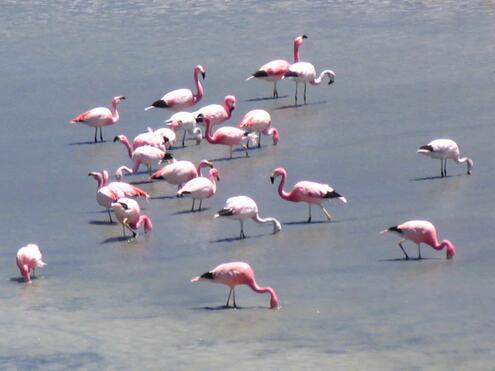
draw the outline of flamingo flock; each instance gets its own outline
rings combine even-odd
[[[214,126],[224,124],[232,118],[232,112],[236,108],[237,98],[230,94],[225,96],[223,104],[210,104],[191,112],[184,111],[197,105],[206,94],[200,79],[205,79],[206,71],[202,65],[196,65],[193,73],[196,92],[184,88],[170,91],[147,107],[146,111],[156,108],[167,109],[176,113],[163,122],[168,126],[157,129],[147,129],[133,138],[132,143],[125,134],[116,135],[113,140],[122,144],[133,163],[132,168],[125,165],[119,167],[115,172],[117,181],[110,182],[108,170],[94,171],[87,174],[97,180],[96,203],[106,209],[110,224],[113,224],[112,211],[122,228],[123,238],[127,238],[126,231],[132,232],[131,240],[139,237],[138,231],[142,228],[146,235],[154,229],[151,217],[143,213],[137,198],[150,199],[150,195],[143,189],[122,181],[125,173],[136,176],[141,164],[147,165],[148,181],[162,180],[177,187],[176,195],[180,198],[187,197],[192,199],[191,212],[201,212],[203,200],[214,198],[219,180],[219,169],[203,154],[203,159],[196,163],[186,159],[176,160],[171,152],[177,141],[177,130],[183,130],[182,148],[188,133],[200,146],[203,134],[207,143],[200,148],[208,148],[209,144],[229,146],[230,150],[229,160],[233,158],[233,147],[240,146],[245,152],[245,157],[249,157],[249,144],[256,145],[261,152],[261,135],[271,136],[273,145],[279,144],[281,127],[273,128],[271,112],[259,108],[246,112],[238,124],[222,126],[212,132]],[[304,85],[303,100],[307,104],[307,84],[318,85],[327,80],[329,85],[334,83],[336,74],[327,68],[318,74],[313,64],[300,60],[299,49],[308,36],[300,35],[293,40],[293,64],[281,59],[273,60],[263,65],[246,80],[259,79],[273,83],[272,98],[278,99],[277,82],[286,79],[295,81],[295,104],[297,107],[299,83]],[[328,223],[333,219],[323,204],[328,200],[339,200],[346,204],[348,199],[328,184],[305,180],[299,181],[286,191],[287,171],[284,167],[276,167],[270,177],[272,185],[279,178],[277,192],[281,200],[306,203],[308,207],[307,223],[312,223],[312,205],[317,205],[323,213]],[[257,293],[266,293],[270,295],[270,309],[280,309],[280,302],[274,288],[258,286],[253,268],[247,263],[239,261],[222,264],[192,279],[191,282],[207,281],[227,285],[230,289],[225,307],[229,306],[232,297],[232,306],[236,309],[235,287],[244,284]],[[414,242],[418,249],[418,260],[422,259],[421,244],[426,244],[437,250],[446,250],[446,259],[452,259],[456,254],[456,248],[450,240],[439,241],[435,226],[427,220],[412,220],[386,229],[381,233],[394,233],[402,237],[398,244],[404,254],[406,261],[410,259],[403,245],[406,240]],[[243,195],[227,198],[224,205],[212,218],[237,220],[240,224],[239,241],[247,238],[244,229],[245,220],[250,220],[261,225],[272,225],[274,235],[282,231],[282,224],[274,217],[261,217],[257,204],[251,196]],[[416,152],[441,161],[441,177],[447,177],[446,163],[448,159],[460,164],[466,163],[468,175],[472,173],[473,161],[467,157],[461,157],[457,143],[449,139],[437,139],[419,147]],[[98,143],[98,127],[100,142],[103,142],[102,127],[118,123],[120,117],[116,106],[126,97],[117,95],[112,101],[111,109],[100,107],[89,110],[73,118],[70,123],[79,123],[95,128],[94,143]],[[34,243],[18,249],[16,262],[24,281],[31,282],[36,268],[46,266],[41,249]],[[164,163],[163,167],[153,172],[151,166]],[[204,168],[209,168],[207,175],[201,174]]]

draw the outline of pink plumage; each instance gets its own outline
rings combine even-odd
[[[460,158],[460,151],[458,146],[456,142],[450,139],[437,139],[430,142],[426,145],[421,146],[417,151],[417,153],[425,155],[434,159],[439,159],[441,162],[441,177],[447,176],[447,172],[446,168],[447,160],[449,159],[459,164],[466,163],[467,167],[467,175],[471,174],[473,163],[472,159],[465,157]]]
[[[278,296],[273,288],[269,287],[261,287],[257,284],[254,271],[249,264],[242,262],[232,262],[219,265],[213,269],[195,278],[191,279],[192,282],[208,281],[214,283],[220,283],[230,287],[229,293],[225,307],[229,307],[230,297],[233,296],[233,307],[237,308],[235,297],[235,286],[242,285],[246,285],[254,291],[258,293],[270,293],[270,309],[279,309],[280,307]]]
[[[276,98],[278,97],[277,85],[277,81],[282,80],[287,72],[288,72],[291,65],[288,61],[280,59],[276,59],[278,60],[273,60],[267,63],[262,66],[255,72],[249,77],[245,80],[249,80],[255,78],[269,82],[273,82],[273,97]],[[300,58],[299,55],[299,49],[303,42],[307,37],[306,35],[302,35],[294,38],[294,63],[298,62]]]
[[[245,114],[241,121],[237,126],[247,132],[253,132],[258,133],[258,148],[262,147],[261,146],[261,134],[272,136],[273,144],[276,145],[279,140],[279,133],[278,129],[271,127],[272,122],[270,113],[265,110],[260,109],[252,110]]]
[[[204,80],[205,76],[205,69],[201,65],[197,65],[194,70],[194,80],[196,88],[196,93],[194,93],[189,89],[180,89],[174,90],[165,94],[162,98],[156,101],[146,108],[144,110],[149,110],[155,108],[167,108],[176,111],[180,111],[188,107],[190,107],[198,103],[202,99],[204,92],[203,87],[199,79],[199,74],[201,74]]]
[[[424,243],[430,246],[436,250],[441,250],[446,247],[446,255],[447,259],[453,258],[456,253],[455,247],[450,240],[439,241],[437,237],[437,232],[435,227],[431,222],[423,220],[411,220],[396,226],[391,227],[381,232],[381,233],[392,232],[399,234],[402,239],[398,243],[407,260],[409,257],[402,245],[405,240],[409,240],[417,244],[418,250],[418,259],[422,259],[421,253],[420,244]]]
[[[198,211],[201,211],[202,204],[202,200],[212,197],[216,192],[216,181],[220,180],[218,171],[215,167],[209,170],[209,177],[197,177],[190,180],[177,192],[177,197],[189,196],[193,199],[191,211],[194,211],[195,201],[200,200]]]
[[[295,104],[297,104],[298,86],[299,82],[304,84],[304,104],[306,104],[306,97],[307,83],[314,85],[318,85],[322,82],[325,77],[328,78],[328,83],[329,85],[333,83],[335,79],[335,73],[331,70],[326,70],[322,71],[318,77],[316,77],[317,74],[315,68],[311,63],[307,62],[299,62],[291,65],[288,71],[285,75],[285,78],[289,78],[295,81],[296,85],[295,92]]]
[[[202,160],[196,167],[192,162],[184,160],[180,161],[176,161],[175,158],[171,157],[173,162],[169,163],[161,169],[152,174],[151,179],[164,179],[167,183],[177,185],[180,189],[183,184],[196,177],[201,176],[201,170],[205,167],[213,167],[213,164],[207,160]]]
[[[16,263],[19,269],[22,276],[26,282],[31,283],[31,278],[34,277],[35,272],[35,268],[42,267],[46,265],[46,264],[43,260],[42,252],[38,245],[34,244],[28,244],[27,246],[21,247],[18,251],[16,255]]]
[[[133,238],[137,237],[135,230],[138,230],[142,225],[146,233],[152,230],[152,222],[150,218],[146,215],[141,213],[140,205],[134,200],[129,198],[123,197],[125,198],[120,198],[115,202],[112,203],[111,206],[117,218],[123,227],[123,234],[125,238],[125,227],[133,234]]]
[[[231,116],[236,104],[237,100],[235,96],[231,95],[227,95],[224,99],[224,103],[223,106],[218,104],[213,104],[205,106],[193,113],[197,120],[200,115],[204,118],[208,118],[210,121],[212,126],[214,125],[218,125],[228,120]],[[202,120],[197,122],[201,124]]]
[[[339,194],[331,187],[327,184],[323,184],[310,181],[300,181],[294,185],[290,192],[286,192],[284,189],[285,182],[288,174],[284,168],[279,167],[274,170],[270,178],[273,185],[276,177],[281,177],[278,189],[278,193],[282,199],[293,202],[304,202],[308,204],[309,210],[309,217],[307,221],[309,224],[311,221],[311,204],[317,204],[324,213],[329,222],[331,219],[331,214],[323,207],[322,203],[328,199],[338,199],[347,204],[346,198]]]
[[[83,113],[70,120],[71,124],[81,123],[88,126],[96,128],[95,129],[94,141],[97,142],[97,131],[100,127],[100,141],[103,141],[102,131],[102,127],[112,125],[118,122],[119,118],[119,114],[117,110],[117,105],[120,101],[125,100],[125,96],[115,96],[112,101],[112,108],[100,107],[94,108]]]

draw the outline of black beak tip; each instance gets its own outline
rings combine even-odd
[[[273,185],[274,183],[274,177],[272,176],[270,176],[270,180]]]
[[[114,136],[113,142],[115,142],[119,141],[119,139],[117,135],[115,138]]]

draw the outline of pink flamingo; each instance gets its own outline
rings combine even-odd
[[[166,152],[160,149],[149,145],[145,145],[138,147],[131,152],[129,152],[129,146],[124,141],[123,143],[126,147],[128,151],[128,154],[134,163],[131,173],[136,173],[138,170],[141,163],[145,164],[147,166],[149,174],[151,177],[152,169],[152,165],[156,163],[160,163],[165,156]],[[115,137],[113,142],[120,141],[120,137]]]
[[[133,236],[132,238],[136,238],[137,236],[136,230],[143,226],[145,233],[146,233],[152,230],[152,222],[150,218],[146,215],[141,213],[141,210],[138,203],[134,200],[129,198],[120,198],[115,202],[112,203],[111,206],[117,218],[123,227],[123,234],[125,238],[125,227],[132,232]]]
[[[336,198],[341,200],[342,202],[347,203],[346,198],[339,194],[331,187],[327,184],[323,184],[310,181],[300,181],[294,185],[290,192],[286,192],[284,189],[284,185],[287,177],[287,171],[283,168],[280,167],[275,169],[270,178],[273,185],[276,177],[282,177],[278,188],[278,192],[281,198],[288,201],[297,202],[304,202],[308,204],[309,210],[309,217],[307,221],[309,224],[311,221],[311,204],[317,204],[322,209],[328,221],[331,221],[331,214],[323,207],[322,203],[327,199],[332,199]]]
[[[466,157],[460,158],[460,151],[458,146],[456,142],[452,140],[448,139],[437,139],[430,142],[426,145],[421,146],[416,152],[435,159],[441,159],[441,177],[447,176],[447,172],[446,167],[447,159],[450,159],[457,163],[467,163],[467,175],[471,174],[471,171],[473,166],[473,162],[470,158]]]
[[[175,146],[177,137],[176,132],[180,125],[180,123],[178,122],[174,122],[167,126],[169,127],[164,127],[154,130],[154,133],[165,138],[166,146],[168,148]]]
[[[208,167],[212,168],[213,164],[207,160],[202,160],[196,167],[192,162],[184,160],[178,161],[170,155],[168,153],[166,156],[167,161],[171,158],[172,162],[168,164],[161,169],[152,174],[151,179],[164,179],[167,183],[177,185],[179,190],[183,184],[196,177],[201,176],[201,172],[203,168]]]
[[[245,219],[251,219],[257,223],[264,224],[269,223],[273,223],[273,235],[281,231],[281,225],[277,219],[271,217],[265,218],[260,218],[257,205],[253,199],[247,196],[236,196],[228,199],[223,209],[213,216],[216,218],[221,217],[227,217],[232,219],[239,220],[241,226],[240,239],[245,239],[246,237],[244,233],[243,227]]]
[[[145,145],[149,145],[160,149],[164,152],[167,148],[165,142],[166,142],[165,137],[155,132],[150,129],[146,132],[138,134],[134,139],[132,145],[131,144],[128,139],[126,135],[119,135],[113,138],[113,143],[118,141],[123,144],[126,148],[128,153],[129,158],[132,158],[133,151],[137,148]]]
[[[187,89],[180,89],[174,90],[165,94],[162,98],[156,101],[150,106],[144,109],[145,111],[154,108],[167,108],[171,109],[175,111],[180,111],[185,108],[193,106],[201,100],[204,94],[203,87],[199,79],[200,72],[204,80],[205,76],[205,69],[201,65],[197,65],[194,70],[194,80],[196,88],[196,95],[191,90]]]
[[[132,174],[133,172],[134,171],[130,168],[124,165],[118,168],[115,173],[115,177],[118,182],[122,181],[124,177],[124,173]]]
[[[209,177],[197,177],[190,180],[177,192],[177,197],[183,197],[185,194],[193,199],[191,211],[194,211],[195,202],[198,198],[200,201],[198,211],[201,211],[202,204],[202,200],[208,198],[212,197],[216,192],[216,181],[220,180],[217,168],[212,168],[209,172]]]
[[[97,131],[100,127],[100,141],[103,142],[102,131],[102,127],[111,125],[117,123],[119,119],[119,114],[117,110],[117,105],[120,101],[125,100],[125,96],[115,96],[112,101],[112,106],[111,110],[105,107],[100,107],[94,108],[83,113],[70,120],[71,124],[81,123],[91,127],[95,127],[95,132],[94,141],[97,142]]]
[[[260,109],[256,109],[252,110],[245,114],[241,121],[238,125],[239,128],[243,129],[248,132],[254,132],[258,133],[258,148],[262,147],[261,146],[261,133],[268,136],[273,135],[273,145],[277,144],[279,140],[279,133],[278,129],[271,127],[271,117],[270,113],[264,110]]]
[[[280,308],[278,296],[273,288],[269,287],[261,287],[257,284],[254,272],[250,265],[244,262],[231,262],[219,265],[213,269],[195,278],[191,279],[191,282],[207,281],[211,282],[224,284],[230,287],[229,293],[225,307],[229,307],[230,297],[233,296],[233,307],[237,308],[235,297],[235,286],[240,285],[247,285],[254,291],[258,293],[270,293],[270,309],[278,309]]]
[[[222,106],[218,104],[213,104],[205,106],[193,113],[198,123],[204,122],[202,121],[198,121],[198,118],[201,114],[204,118],[208,118],[210,121],[212,126],[220,124],[231,118],[232,112],[235,108],[236,102],[236,97],[232,95],[227,95],[224,99],[224,105]]]
[[[245,80],[249,80],[255,78],[274,83],[273,91],[273,97],[276,98],[278,97],[277,85],[277,81],[283,79],[285,75],[288,71],[291,64],[288,61],[279,59],[280,60],[274,60],[267,63],[262,66],[254,73],[249,77]],[[294,38],[294,63],[299,62],[299,49],[303,42],[307,37],[306,35],[302,35]]]
[[[204,121],[206,128],[206,138],[209,143],[213,144],[217,144],[226,145],[230,146],[230,158],[232,159],[234,145],[239,145],[244,148],[246,157],[249,157],[247,145],[241,143],[245,139],[246,139],[256,145],[256,133],[247,133],[243,130],[236,127],[231,127],[229,126],[218,128],[212,136],[210,132],[212,125],[210,119],[200,114],[197,118],[198,122]]]
[[[307,62],[298,62],[291,65],[288,72],[283,76],[294,80],[296,84],[295,95],[295,104],[297,104],[297,92],[299,82],[304,83],[304,104],[306,104],[306,93],[307,83],[310,83],[312,85],[319,85],[323,80],[323,78],[328,77],[329,81],[328,83],[329,85],[333,83],[335,79],[335,73],[331,70],[325,70],[321,72],[318,78],[316,78],[316,72],[315,68],[311,63]]]
[[[446,247],[446,258],[449,259],[453,258],[456,253],[456,250],[452,242],[448,240],[438,241],[436,229],[434,225],[431,222],[423,220],[411,220],[396,226],[391,227],[381,232],[381,233],[394,232],[400,235],[402,239],[397,243],[405,255],[405,259],[408,260],[409,256],[405,251],[402,244],[407,240],[412,241],[417,244],[418,250],[418,259],[422,259],[420,247],[420,243],[424,243],[430,246],[436,250],[441,250]]]
[[[200,144],[202,137],[202,133],[201,128],[197,127],[196,118],[194,114],[189,112],[182,111],[174,114],[169,119],[163,122],[170,126],[177,124],[177,129],[181,128],[184,132],[182,140],[182,147],[185,147],[185,143],[186,133],[190,135],[194,135],[196,138],[196,144]]]
[[[43,267],[47,264],[43,260],[42,252],[38,245],[34,244],[27,244],[29,245],[20,248],[17,253],[16,258],[16,263],[25,282],[31,283],[31,277],[35,277],[35,268]],[[30,274],[32,269],[32,275]]]
[[[118,198],[127,197],[145,197],[148,201],[149,195],[145,191],[138,187],[122,182],[113,182],[109,183],[109,176],[107,171],[103,170],[102,172],[90,172],[87,176],[92,176],[97,182],[97,189],[96,198],[99,205],[107,209],[110,221],[113,222],[110,211],[112,202],[115,202]]]

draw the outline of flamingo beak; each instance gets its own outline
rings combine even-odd
[[[205,71],[204,73],[203,71],[202,74],[203,79],[205,79],[206,75]]]
[[[274,182],[275,178],[274,175],[271,175],[270,178],[271,183],[274,184]]]
[[[125,100],[126,99],[125,96],[119,96],[118,98],[121,100]]]
[[[114,137],[113,141],[114,143],[121,140],[119,138],[117,135],[116,137]]]
[[[220,181],[220,178],[217,174],[217,178],[216,176],[217,181]]]
[[[210,161],[208,160],[204,162],[211,168],[213,168],[213,163]]]
[[[201,114],[199,114],[196,118],[196,122],[204,122],[204,116]]]

